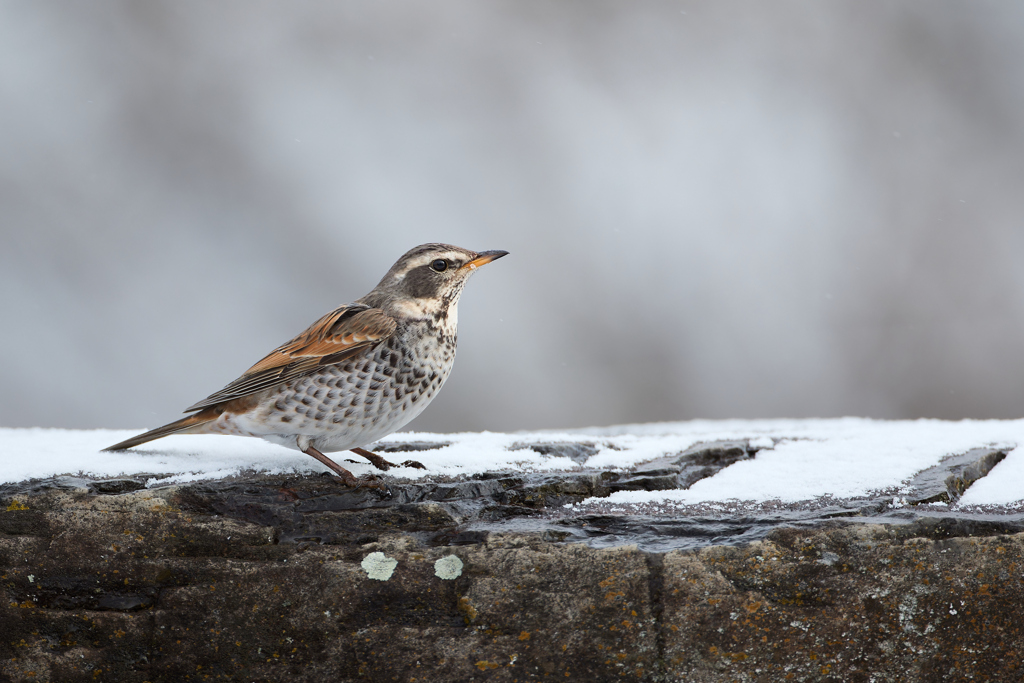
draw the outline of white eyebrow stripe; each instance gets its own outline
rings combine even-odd
[[[403,277],[408,272],[416,268],[424,266],[440,258],[461,263],[467,256],[467,254],[451,251],[438,254],[421,255],[414,260],[410,262],[408,268],[402,273],[398,274],[398,277]]]

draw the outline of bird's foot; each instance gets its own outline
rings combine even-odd
[[[382,497],[391,497],[392,494],[390,488],[381,480],[375,476],[369,476],[363,479],[356,478],[350,471],[339,465],[312,446],[308,446],[303,452],[313,457],[332,470],[341,481],[347,486],[351,488],[370,488],[380,490]]]
[[[400,466],[421,469],[427,469],[422,463],[412,460],[408,460],[398,465],[385,459],[379,455],[367,450],[360,448],[352,448],[351,451],[369,460],[374,466],[383,471],[387,471],[392,467],[396,467]]]

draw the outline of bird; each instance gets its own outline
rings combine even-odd
[[[358,300],[335,308],[287,343],[281,345],[220,390],[186,409],[188,416],[103,449],[117,452],[173,434],[218,434],[257,437],[308,454],[332,470],[346,486],[387,489],[374,477],[359,479],[323,453],[350,450],[384,471],[396,465],[362,447],[396,431],[419,415],[436,396],[450,374],[456,354],[458,303],[467,280],[478,268],[508,254],[502,250],[475,252],[448,244],[430,243],[412,248],[397,260],[372,291]],[[409,461],[403,465],[423,467],[420,463]]]

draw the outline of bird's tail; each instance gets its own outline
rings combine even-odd
[[[106,448],[102,451],[115,451],[127,449],[159,438],[178,433],[186,432],[216,419],[221,411],[209,408],[202,411],[163,426],[151,430]]]

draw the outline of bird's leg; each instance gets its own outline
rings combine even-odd
[[[352,448],[351,451],[367,459],[376,467],[381,470],[386,471],[391,467],[397,466],[396,464],[388,461],[379,455],[361,448]],[[402,463],[402,466],[408,467],[412,467],[420,469],[426,469],[425,466],[417,461],[408,460]]]
[[[362,487],[380,489],[387,492],[388,490],[387,486],[381,482],[373,481],[361,480],[357,478],[348,470],[342,467],[326,456],[314,447],[310,445],[301,451],[313,457],[328,467],[336,473],[347,486],[355,488]]]

